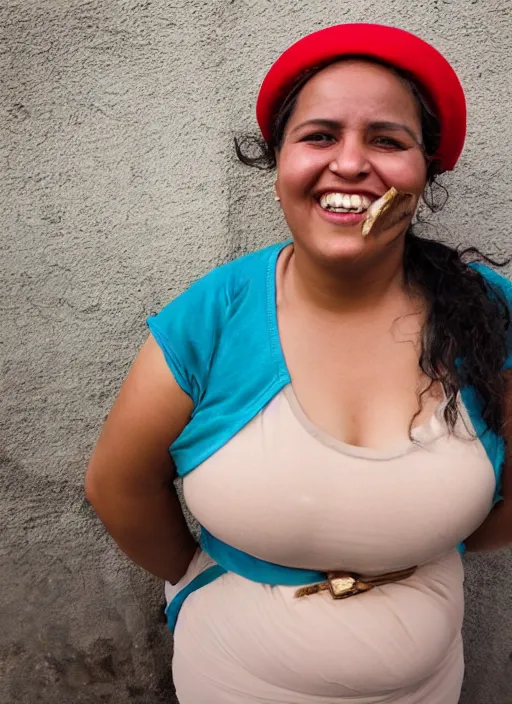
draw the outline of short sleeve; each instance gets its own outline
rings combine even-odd
[[[147,322],[150,331],[163,353],[166,361],[175,379],[184,392],[191,397],[196,407],[204,392],[209,370],[217,342],[222,329],[222,324],[229,298],[226,279],[220,275],[221,269],[216,269],[194,283],[183,293],[164,307],[158,314],[148,317]]]
[[[489,267],[479,263],[475,263],[470,266],[480,273],[486,281],[492,292],[499,296],[500,298],[508,307],[509,312],[512,319],[512,281],[498,273]],[[504,366],[504,370],[512,369],[512,324],[507,331],[507,357]]]

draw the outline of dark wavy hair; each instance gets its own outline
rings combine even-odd
[[[405,282],[409,289],[420,292],[427,304],[427,314],[422,333],[419,367],[430,380],[429,388],[436,382],[441,382],[448,400],[443,414],[451,433],[458,419],[457,394],[463,386],[472,385],[480,398],[483,418],[488,428],[501,435],[504,422],[505,379],[502,370],[507,354],[506,338],[511,321],[509,308],[503,295],[491,288],[482,275],[468,264],[478,261],[500,267],[509,262],[495,262],[475,247],[453,248],[441,242],[419,236],[411,225],[405,236],[404,265]],[[383,65],[394,73],[409,87],[417,102],[420,110],[424,153],[427,164],[427,182],[423,197],[424,203],[431,212],[438,212],[448,200],[448,192],[439,180],[441,170],[439,162],[433,158],[440,141],[440,124],[429,98],[413,76],[383,62],[360,56],[345,56],[336,58],[303,72],[290,87],[274,111],[270,139],[248,135],[234,141],[236,154],[241,163],[261,169],[270,170],[276,168],[276,153],[282,146],[286,125],[293,112],[300,92],[309,79],[327,66],[350,58]],[[419,412],[411,420],[410,429]],[[425,221],[419,216],[418,225]]]

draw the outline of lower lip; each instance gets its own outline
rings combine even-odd
[[[353,226],[362,223],[366,217],[366,211],[359,213],[337,213],[323,209],[317,201],[316,206],[324,219],[332,223],[342,226]]]

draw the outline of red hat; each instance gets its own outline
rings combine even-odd
[[[466,106],[464,92],[455,71],[444,57],[433,47],[413,34],[394,27],[371,24],[341,24],[317,31],[301,39],[285,51],[271,67],[260,88],[256,107],[257,119],[263,136],[268,143],[271,135],[271,121],[281,99],[285,97],[287,89],[302,72],[332,59],[346,55],[359,55],[379,59],[412,74],[424,89],[434,105],[441,127],[440,145],[434,157],[439,160],[443,170],[453,169],[462,151],[466,132]]]

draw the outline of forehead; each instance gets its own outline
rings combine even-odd
[[[419,106],[409,86],[396,74],[384,66],[360,60],[346,60],[334,64],[320,71],[309,80],[299,94],[293,115],[289,122],[315,118],[327,118],[345,121],[349,119],[399,121],[417,125],[420,121]]]

